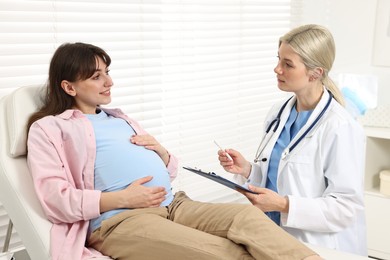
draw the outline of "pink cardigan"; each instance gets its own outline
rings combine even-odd
[[[93,127],[89,120],[79,110],[67,110],[58,116],[47,116],[35,122],[30,129],[27,143],[28,149],[27,162],[34,181],[36,193],[48,218],[53,224],[51,231],[51,252],[52,260],[82,260],[97,257],[102,257],[101,253],[91,248],[86,248],[85,243],[90,219],[98,217],[100,213],[99,206],[101,191],[94,189],[94,165],[96,153],[96,145]],[[116,117],[122,118],[128,122],[137,134],[147,134],[137,122],[129,118],[118,109],[103,109],[106,113]],[[167,168],[170,174],[171,181],[176,177],[178,164],[177,158],[171,154]]]

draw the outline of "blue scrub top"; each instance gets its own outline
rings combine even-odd
[[[278,168],[282,153],[301,128],[305,125],[313,110],[297,112],[295,104],[291,109],[289,117],[275,145],[271,154],[268,171],[266,184],[266,188],[270,189],[278,193],[277,186],[277,182]],[[280,212],[276,211],[265,213],[278,225],[280,225]]]

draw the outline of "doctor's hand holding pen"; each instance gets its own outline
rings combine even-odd
[[[238,174],[246,178],[248,177],[251,171],[251,164],[237,151],[232,149],[228,149],[222,150],[222,149],[218,151],[218,158],[222,167],[227,171],[234,174]]]
[[[269,189],[249,185],[248,188],[252,191],[256,192],[258,194],[255,194],[239,190],[238,191],[248,198],[249,201],[255,206],[265,212],[277,211],[281,212],[288,213],[289,205],[288,196],[284,197],[273,191]],[[250,162],[245,159],[239,152],[233,149],[228,149],[224,150],[218,150],[218,160],[220,161],[220,165],[224,168],[225,171],[243,176],[244,178],[248,178],[250,174],[251,170],[251,166]],[[228,154],[232,159],[228,158]]]

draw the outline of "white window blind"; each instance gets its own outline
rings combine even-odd
[[[112,58],[111,73],[114,82],[112,107],[119,107],[131,117],[137,119],[146,130],[153,135],[170,151],[181,159],[178,177],[173,184],[175,190],[185,190],[193,199],[215,202],[245,202],[240,194],[213,182],[183,170],[182,166],[196,167],[231,178],[219,165],[217,158],[217,148],[212,141],[217,140],[222,146],[240,151],[248,160],[252,160],[258,145],[263,121],[266,113],[272,104],[284,97],[277,87],[273,69],[276,64],[278,38],[290,28],[290,0],[102,0],[66,1],[0,0],[0,97],[21,86],[35,84],[44,84],[47,78],[48,64],[55,49],[64,42],[88,42],[104,48]],[[0,250],[4,238],[1,227]],[[7,221],[1,221],[0,226],[5,225]]]

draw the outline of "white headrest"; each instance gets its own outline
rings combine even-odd
[[[34,113],[40,107],[42,103],[42,99],[44,92],[42,86],[26,86],[19,88],[13,92],[8,96],[6,105],[7,121],[8,130],[10,145],[10,155],[13,157],[24,155],[27,153],[27,129],[26,129],[28,120],[32,113]]]

